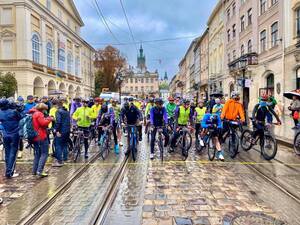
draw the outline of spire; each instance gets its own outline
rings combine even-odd
[[[167,82],[168,78],[167,71],[166,73],[165,71],[164,80],[166,80]]]
[[[143,56],[143,48],[141,43],[140,47],[140,51],[139,49],[140,55],[141,59]]]

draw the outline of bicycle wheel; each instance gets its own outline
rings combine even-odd
[[[164,155],[164,150],[163,141],[161,137],[159,140],[158,146],[160,151],[160,155],[161,161],[163,161]]]
[[[272,135],[265,134],[261,144],[261,152],[264,158],[264,159],[268,160],[272,160],[276,156],[277,152],[277,142]]]
[[[82,138],[78,137],[77,136],[76,142],[74,147],[74,151],[73,160],[75,162],[77,161],[81,153],[81,146],[82,148],[81,142],[83,141],[79,140]]]
[[[247,151],[251,149],[252,147],[251,138],[252,140],[252,132],[249,130],[244,130],[241,136],[241,146],[245,152],[246,151]]]
[[[101,157],[104,161],[107,155],[106,148],[107,150],[107,144],[106,135],[103,135],[103,137],[101,137],[101,145],[99,146],[100,154]]]
[[[210,161],[213,161],[215,157],[216,149],[214,145],[213,141],[211,137],[209,137],[207,141],[207,146],[206,144],[207,149],[208,157]]]
[[[229,154],[231,158],[235,158],[235,156],[236,156],[238,152],[239,142],[239,138],[236,132],[234,132],[230,135],[229,140]]]
[[[298,132],[295,137],[294,140],[294,150],[295,154],[300,155],[300,132]]]
[[[130,149],[131,149],[132,157],[133,161],[136,161],[136,155],[137,153],[136,144],[133,144]]]

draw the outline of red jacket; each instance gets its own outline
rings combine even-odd
[[[42,141],[46,139],[47,137],[47,129],[50,122],[51,124],[52,118],[50,117],[45,118],[44,114],[36,109],[34,108],[30,110],[29,113],[33,114],[33,125],[34,129],[38,134],[38,136],[34,138],[35,143],[36,142],[39,141]]]

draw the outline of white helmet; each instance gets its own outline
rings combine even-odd
[[[233,91],[231,94],[231,98],[235,98],[240,96],[240,93],[236,91]]]

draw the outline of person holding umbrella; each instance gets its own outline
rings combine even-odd
[[[292,102],[288,108],[291,111],[291,115],[294,121],[295,127],[291,128],[293,129],[297,129],[299,124],[299,120],[300,102],[300,89],[284,93],[284,97],[288,98],[292,100]]]

